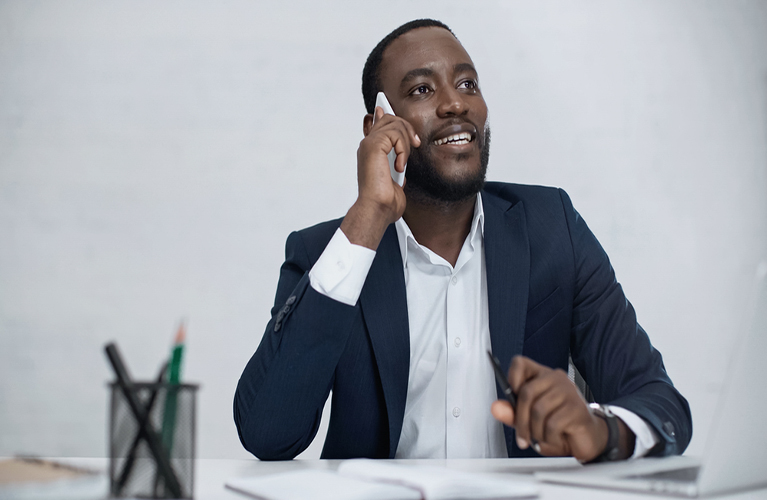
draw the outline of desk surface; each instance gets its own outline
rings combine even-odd
[[[242,478],[308,468],[333,470],[339,466],[341,460],[300,460],[276,462],[262,462],[257,460],[227,459],[197,459],[195,475],[195,500],[245,500],[249,498],[224,488],[225,481],[234,478]],[[468,471],[499,473],[511,472],[519,474],[531,474],[536,470],[561,468],[573,465],[575,460],[568,458],[544,458],[542,459],[467,459],[445,460],[393,460],[398,463],[413,463],[434,465]],[[629,500],[675,498],[655,495],[646,495],[608,490],[540,483],[540,499],[595,500]],[[56,460],[71,464],[106,471],[108,464],[108,458],[60,458]],[[767,500],[767,488],[714,498],[731,500]]]

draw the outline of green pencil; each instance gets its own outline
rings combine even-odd
[[[180,383],[181,367],[183,355],[184,343],[186,334],[183,320],[179,326],[174,342],[168,367],[168,381],[163,418],[162,431],[162,441],[165,451],[170,459],[172,456],[172,452],[176,421],[177,399],[178,388],[176,386]]]
[[[178,384],[180,381],[181,364],[183,355],[184,343],[186,334],[184,322],[182,321],[179,326],[175,339],[170,362],[168,369],[169,371],[169,375],[168,379],[171,384]]]

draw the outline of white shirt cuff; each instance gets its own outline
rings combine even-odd
[[[354,306],[358,299],[370,268],[375,256],[375,251],[363,246],[352,244],[340,228],[338,228],[318,260],[309,272],[310,285],[319,293],[350,306]]]
[[[624,408],[610,405],[606,405],[612,413],[621,419],[635,434],[635,445],[634,452],[630,458],[639,458],[644,456],[659,442],[659,438],[657,434],[643,419],[632,412]]]

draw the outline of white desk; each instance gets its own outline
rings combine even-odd
[[[195,474],[195,500],[246,500],[250,498],[224,488],[224,484],[228,479],[284,472],[303,468],[336,469],[341,461],[337,460],[300,460],[277,462],[262,462],[257,460],[197,459]],[[573,459],[563,458],[546,458],[542,459],[492,459],[460,460],[394,460],[399,463],[422,463],[469,471],[478,471],[496,473],[512,472],[517,473],[531,473],[536,470],[564,467],[574,464]],[[555,499],[578,500],[630,500],[676,498],[615,491],[540,483],[540,499],[545,500]],[[91,468],[108,471],[108,458],[76,458],[68,459],[60,458],[55,460]],[[767,500],[767,488],[723,496],[713,498],[731,500]]]

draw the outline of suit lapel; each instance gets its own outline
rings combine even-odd
[[[507,201],[484,192],[482,197],[485,216],[484,240],[488,294],[489,324],[493,353],[500,360],[503,370],[507,369],[513,356],[522,353],[528,298],[530,266],[530,254],[524,207],[520,200],[513,205]]]
[[[406,401],[409,370],[410,345],[406,293],[402,260],[395,227],[392,223],[388,228],[380,243],[360,296],[360,304],[364,320],[370,336],[383,388],[389,423],[389,456],[393,458],[397,448],[401,431]]]

